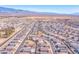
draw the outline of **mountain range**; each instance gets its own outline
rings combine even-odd
[[[50,13],[50,12],[34,12],[34,11],[28,11],[28,10],[13,9],[13,8],[0,7],[0,15],[62,15],[62,14],[58,14],[58,13]],[[79,12],[73,13],[73,14],[68,14],[68,15],[79,15]],[[65,14],[64,15],[65,15]],[[67,14],[66,14],[67,15]]]

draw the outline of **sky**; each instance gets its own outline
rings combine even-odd
[[[77,13],[78,12],[79,14],[79,5],[0,5],[0,7],[4,7],[18,9],[31,11],[42,12],[50,12],[55,13],[68,14]]]

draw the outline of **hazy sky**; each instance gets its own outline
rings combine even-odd
[[[0,7],[5,7],[19,9],[32,11],[43,12],[49,12],[62,13],[68,14],[72,13],[79,12],[79,5],[0,5]]]

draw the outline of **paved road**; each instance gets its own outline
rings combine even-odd
[[[66,41],[65,42],[66,38],[60,35],[53,33],[52,33],[48,31],[46,31],[44,30],[43,32],[45,36],[52,38],[54,37],[53,36],[61,38],[62,39],[57,39],[60,40],[62,43],[63,41],[63,43],[67,48],[70,53],[75,53],[74,50],[74,48],[70,47],[70,46]],[[53,45],[54,50],[55,50],[54,46]],[[51,46],[53,44],[54,45],[52,42]],[[55,54],[55,51],[53,51],[54,52]],[[55,39],[53,39],[53,40],[54,40]],[[51,41],[50,40],[50,42],[51,42]]]
[[[13,53],[11,54],[15,53],[18,48],[24,40],[29,32],[30,32],[31,29],[35,23],[34,21],[33,23],[32,23],[28,26],[24,26],[21,31],[14,36],[7,42],[2,46],[1,45],[0,52],[1,53],[5,54],[8,53]]]
[[[40,23],[40,21],[37,21],[33,22],[29,24],[28,23],[28,27],[25,23],[23,27],[23,28],[12,37],[8,40],[10,41],[8,41],[0,47],[0,53],[5,54],[9,53],[8,54],[20,53],[20,51],[23,47],[24,51],[26,51],[26,48],[29,52],[31,49],[29,46],[28,48],[24,47],[25,43],[26,45],[26,40],[28,39],[25,39],[29,36],[33,36],[31,37],[37,36],[38,38],[37,32],[40,31],[44,34],[41,35],[43,35],[45,39],[49,46],[50,47],[51,47],[50,51],[51,49],[52,53],[56,54],[61,53],[68,53],[66,54],[70,53],[68,54],[73,54],[77,52],[74,52],[74,48],[70,46],[68,42],[66,40],[67,38],[62,36],[58,34],[52,33],[43,28],[42,27],[43,24]],[[32,52],[34,53],[38,53],[35,51],[35,47],[33,48],[32,48]],[[36,46],[36,50],[37,49],[40,47]],[[37,45],[36,42],[35,44]]]

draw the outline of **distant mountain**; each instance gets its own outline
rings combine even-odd
[[[2,16],[9,15],[67,15],[65,14],[60,14],[56,13],[44,12],[37,12],[25,10],[14,9],[12,8],[0,7],[0,15],[4,15]],[[69,14],[72,15],[79,15],[79,13],[75,13],[73,14]]]
[[[0,7],[0,12],[7,13],[14,13],[25,12],[30,13],[34,13],[34,12],[23,10],[16,9],[3,7]]]
[[[14,9],[12,8],[0,7],[0,15],[34,15],[38,14],[38,13],[30,11],[24,10]]]
[[[16,12],[20,10],[12,9],[12,8],[0,7],[0,12]]]
[[[25,10],[14,9],[12,8],[0,7],[0,14],[8,14],[6,13],[10,14],[14,13],[17,14],[21,15],[19,14],[24,15],[22,14],[27,15],[47,15],[58,14],[56,13],[44,12],[37,12]]]

